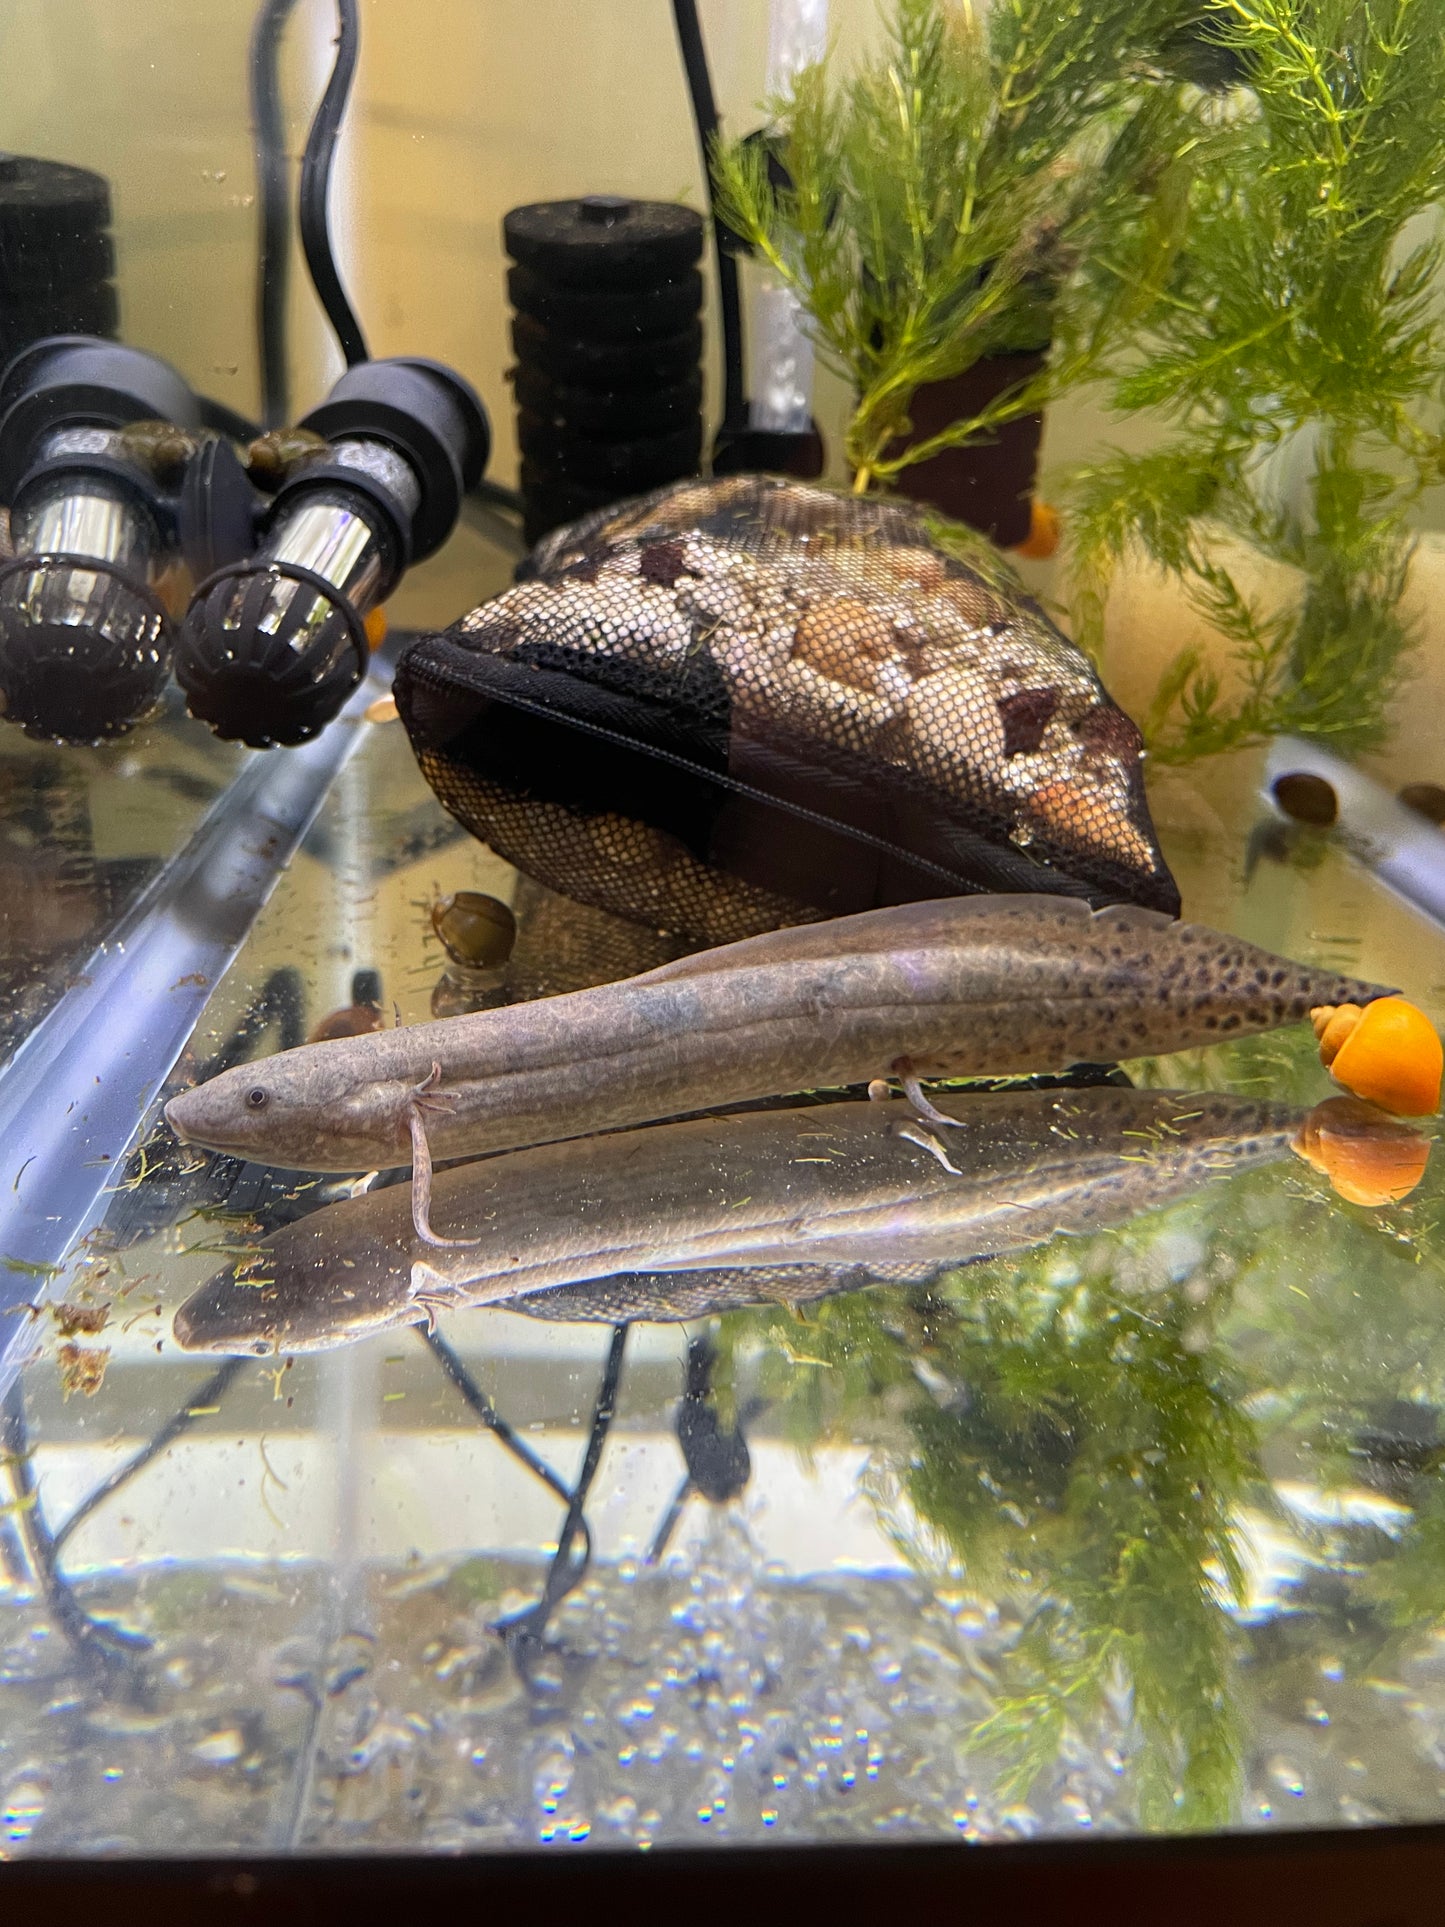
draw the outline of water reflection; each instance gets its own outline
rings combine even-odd
[[[192,723],[170,711],[123,752],[59,750],[19,745],[0,757],[0,1059],[7,1058],[54,1004],[95,947],[132,906],[171,850],[173,838],[189,829],[220,792],[229,761],[223,754],[209,771],[196,752]]]
[[[1238,1819],[1260,1771],[1258,1732],[1271,1722],[1282,1617],[1311,1622],[1285,1642],[1303,1661],[1333,1646],[1325,1679],[1357,1683],[1392,1675],[1445,1608],[1445,1510],[1434,1407],[1388,1399],[1386,1424],[1367,1422],[1383,1384],[1438,1384],[1441,1245],[1433,1201],[1412,1222],[1338,1213],[1313,1188],[1270,1175],[1243,1179],[1105,1239],[991,1269],[986,1286],[886,1303],[860,1297],[819,1307],[807,1333],[807,1363],[787,1330],[767,1329],[781,1356],[764,1375],[806,1439],[821,1437],[887,1388],[907,1436],[873,1454],[868,1487],[915,1563],[1012,1626],[999,1654],[990,1713],[971,1730],[969,1746],[997,1760],[999,1794],[1055,1812],[1081,1762],[1109,1758],[1132,1781],[1143,1826],[1220,1825]],[[1296,1746],[1300,1762],[1319,1754],[1326,1686],[1319,1678],[1287,1717],[1318,1728]],[[1394,1495],[1385,1506],[1350,1496],[1363,1473]],[[1368,1293],[1371,1340],[1361,1346],[1358,1299]]]
[[[1405,1815],[1431,1810],[1445,1705],[1428,1632],[1445,1609],[1445,1448],[1427,1388],[1440,1382],[1438,1181],[1428,1174],[1412,1205],[1345,1207],[1289,1145],[1312,1121],[1292,1107],[1106,1088],[988,1094],[999,1128],[958,1135],[973,1186],[892,1133],[878,1106],[831,1105],[736,1120],[737,1144],[822,1128],[838,1136],[852,1182],[906,1159],[915,1198],[961,1187],[977,1210],[985,1188],[1028,1212],[1002,1257],[788,1304],[739,1305],[744,1266],[703,1268],[682,1316],[699,1321],[665,1373],[633,1360],[611,1278],[536,1292],[552,1320],[602,1321],[570,1445],[531,1439],[517,1372],[488,1392],[459,1346],[473,1312],[417,1334],[411,1356],[520,1464],[549,1555],[539,1569],[495,1549],[416,1563],[372,1562],[340,1606],[324,1607],[311,1563],[64,1573],[79,1524],[126,1505],[129,1482],[199,1427],[256,1427],[238,1402],[261,1368],[227,1360],[136,1459],[55,1528],[31,1473],[19,1471],[10,1537],[18,1571],[3,1654],[13,1705],[68,1704],[80,1755],[102,1745],[119,1778],[76,1794],[18,1781],[6,1811],[81,1836],[151,1841],[182,1812],[212,1840],[457,1844],[691,1838],[702,1825],[734,1834],[958,1831],[976,1837],[1089,1825],[1218,1826],[1286,1806],[1298,1817]],[[893,1564],[823,1576],[769,1560],[768,1510],[786,1503],[781,1451],[812,1465],[801,1488],[836,1537],[847,1503],[830,1468],[846,1463]],[[672,1439],[634,1559],[597,1551],[635,1426],[661,1419]],[[409,1220],[400,1186],[278,1229],[269,1256],[318,1235],[343,1267],[353,1224],[394,1208],[403,1247]],[[1056,1238],[1022,1194],[1053,1148]],[[37,1672],[24,1628],[49,1625],[70,1650]],[[665,1319],[680,1275],[652,1272],[634,1286]],[[13,1477],[32,1457],[17,1406],[6,1447]],[[277,1504],[293,1476],[273,1443]],[[1362,1343],[1357,1293],[1370,1292],[1369,1342]],[[659,1165],[675,1183],[682,1136]]]
[[[956,1122],[947,1150],[903,1102],[834,1103],[695,1120],[510,1153],[443,1172],[434,1185],[434,1221],[456,1250],[420,1242],[413,1228],[411,1185],[398,1185],[330,1206],[262,1240],[176,1312],[174,1333],[185,1350],[288,1352],[323,1348],[441,1313],[503,1302],[543,1318],[688,1320],[736,1304],[805,1300],[871,1283],[922,1280],[979,1258],[1031,1247],[1059,1233],[1117,1224],[1221,1176],[1286,1154],[1302,1122],[1296,1110],[1216,1093],[1139,1092],[1108,1086],[1075,1090],[1003,1092],[951,1100],[942,1113]]]

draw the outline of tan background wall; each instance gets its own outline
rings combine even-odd
[[[340,256],[373,353],[426,353],[452,362],[480,387],[498,430],[493,473],[506,480],[514,471],[500,219],[511,205],[593,190],[705,203],[703,178],[667,0],[362,0],[362,57],[332,200]],[[0,8],[0,146],[79,162],[105,173],[114,185],[125,337],[172,359],[195,384],[242,410],[255,410],[258,384],[253,315],[256,212],[245,70],[254,0],[7,0]],[[767,51],[767,0],[703,0],[702,11],[718,100],[732,126],[754,125]],[[329,0],[300,0],[288,31],[285,68],[292,150],[297,155],[328,64],[335,16]],[[301,409],[318,398],[341,364],[310,295],[298,253],[291,298],[294,395]],[[832,19],[844,58],[877,29],[874,0],[833,0]],[[824,408],[837,419],[842,395],[825,380]]]
[[[598,190],[703,202],[705,189],[667,0],[362,0],[363,56],[333,196],[339,254],[374,353],[425,353],[452,362],[480,387],[496,428],[495,477],[515,475],[500,218],[515,203]],[[255,0],[0,0],[0,146],[78,161],[108,174],[115,189],[124,336],[172,359],[194,383],[246,412],[258,405],[254,319],[255,207],[245,60]],[[718,101],[732,128],[754,125],[767,51],[767,0],[701,0]],[[1148,688],[1184,624],[1173,598],[1141,583],[1120,603],[1111,667],[1126,701]],[[334,17],[331,0],[299,0],[287,37],[285,79],[294,154],[329,66]],[[405,592],[409,617],[442,622],[497,585],[496,564],[465,534]],[[341,366],[297,256],[291,286],[293,393],[297,413],[318,399]],[[1089,401],[1071,397],[1050,413],[1045,467],[1067,466],[1105,437],[1136,446],[1150,438],[1147,423],[1116,424]],[[832,0],[831,17],[840,56],[849,60],[878,32],[876,0]],[[1408,707],[1412,767],[1426,761],[1442,706],[1429,676]],[[1445,658],[1435,563],[1415,585],[1431,665]],[[817,407],[835,455],[846,394],[835,377],[820,376]],[[716,329],[709,344],[715,394]]]

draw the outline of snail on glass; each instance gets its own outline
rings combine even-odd
[[[276,428],[257,438],[244,450],[244,461],[250,478],[259,487],[274,493],[297,469],[311,462],[323,459],[330,453],[330,445],[323,436],[299,427]]]
[[[200,447],[200,436],[163,419],[151,419],[132,423],[118,431],[118,440],[127,454],[147,469],[165,486],[178,486],[185,467]]]
[[[450,961],[434,988],[431,1003],[433,1017],[456,1015],[504,1002],[504,970],[516,940],[516,921],[509,907],[494,897],[471,891],[460,891],[436,897],[430,908],[431,925]]]
[[[1352,1004],[1318,1006],[1310,1013],[1323,1065],[1344,1088],[1399,1116],[1432,1115],[1439,1107],[1445,1054],[1438,1034],[1423,1013],[1403,997],[1387,995],[1362,1007]]]

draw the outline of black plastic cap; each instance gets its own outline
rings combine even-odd
[[[577,288],[640,288],[675,279],[695,266],[703,253],[704,221],[696,211],[675,203],[637,201],[619,196],[593,195],[576,200],[529,204],[512,210],[503,218],[505,252],[516,262],[553,281]]]
[[[136,421],[160,419],[188,429],[201,426],[199,403],[180,375],[164,361],[140,350],[89,336],[53,336],[32,344],[14,357],[0,376],[0,499],[9,503],[44,438],[58,427],[88,425],[119,428]]]
[[[27,557],[12,560],[0,573],[0,713],[35,740],[88,745],[124,735],[153,709],[162,695],[169,668],[173,634],[164,610],[150,591],[91,558]],[[83,577],[88,620],[76,622],[72,577]]]
[[[224,738],[259,748],[298,744],[318,734],[336,715],[363,674],[369,656],[365,632],[351,607],[322,578],[285,564],[254,562],[227,568],[199,587],[177,640],[174,669],[191,713]]]
[[[442,545],[455,525],[463,496],[482,478],[490,452],[490,424],[480,397],[465,379],[443,364],[420,358],[391,358],[361,363],[345,372],[324,402],[298,425],[332,441],[352,437],[380,441],[405,457],[419,480],[421,499],[409,534],[412,560],[424,559]]]

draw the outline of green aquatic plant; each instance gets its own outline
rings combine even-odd
[[[1420,0],[1205,0],[1203,33],[1228,55],[1243,87],[1205,107],[1216,164],[1194,170],[1185,246],[1138,343],[1115,369],[1110,398],[1116,411],[1162,416],[1174,433],[1147,454],[1107,453],[1078,476],[1071,521],[1076,591],[1085,634],[1098,638],[1111,575],[1131,549],[1179,580],[1189,601],[1230,644],[1229,675],[1195,651],[1181,652],[1164,674],[1143,728],[1154,757],[1176,763],[1294,731],[1354,754],[1379,743],[1414,640],[1400,603],[1412,551],[1411,518],[1424,492],[1442,479],[1445,328],[1433,287],[1443,256],[1435,230],[1445,178],[1445,42],[1438,9]],[[1295,573],[1299,594],[1268,599],[1250,590],[1225,538]]]
[[[1229,1178],[1119,1231],[1058,1240],[1035,1254],[964,1268],[933,1288],[862,1291],[812,1306],[801,1319],[781,1311],[732,1314],[724,1323],[724,1350],[760,1347],[759,1383],[800,1448],[840,1435],[870,1447],[864,1486],[905,1555],[955,1595],[962,1586],[996,1601],[1019,1628],[991,1664],[994,1707],[964,1742],[972,1758],[993,1757],[999,1801],[1018,1799],[1056,1775],[1072,1744],[1102,1745],[1122,1727],[1140,1819],[1150,1827],[1222,1826],[1238,1816],[1250,1718],[1250,1632],[1232,1610],[1247,1603],[1239,1540],[1244,1521],[1265,1519],[1312,1544],[1310,1527],[1281,1513],[1270,1477],[1297,1476],[1327,1492],[1360,1485],[1359,1439],[1373,1413],[1403,1399],[1445,1406],[1445,1169],[1433,1169],[1410,1201],[1383,1211],[1342,1205],[1314,1171],[1292,1161]],[[1445,1614],[1445,1447],[1414,1469],[1409,1525],[1348,1577],[1349,1675],[1365,1679]],[[1240,1045],[1220,1054],[1220,1081],[1249,1091],[1269,1067]],[[1341,1558],[1317,1535],[1319,1557]]]
[[[790,1427],[808,1437],[828,1421],[854,1429],[858,1402],[883,1396],[903,1423],[906,1447],[878,1443],[866,1483],[905,1554],[926,1567],[952,1561],[971,1590],[1013,1603],[1021,1628],[999,1670],[993,1712],[969,1736],[970,1748],[995,1761],[999,1799],[1016,1802],[1055,1768],[1070,1732],[1094,1733],[1110,1705],[1133,1709],[1133,1775],[1141,1817],[1149,1827],[1225,1825],[1237,1811],[1241,1744],[1229,1662],[1229,1625],[1220,1603],[1239,1583],[1229,1522],[1241,1499],[1262,1485],[1252,1424],[1240,1413],[1234,1377],[1199,1336],[1201,1312],[1176,1290],[1136,1295],[1115,1286],[1121,1239],[1065,1241],[1035,1258],[967,1269],[940,1291],[859,1295],[817,1306],[804,1327],[768,1326],[798,1379],[767,1373],[763,1384],[786,1389]],[[1134,1255],[1146,1271],[1150,1241],[1179,1232],[1180,1212],[1151,1215]]]
[[[801,71],[788,98],[773,104],[786,185],[756,143],[720,143],[712,157],[719,215],[800,298],[821,353],[850,380],[857,396],[845,447],[858,491],[890,482],[906,466],[981,439],[1092,371],[1153,294],[1177,244],[1187,166],[1198,128],[1154,56],[1198,11],[1181,0],[998,0],[986,10],[948,0],[898,0],[882,55],[837,85],[822,64]],[[983,357],[1051,345],[1048,368],[999,395],[977,414],[905,449],[910,403],[919,387],[956,377]],[[1104,252],[1130,262],[1129,272],[1097,273]]]
[[[973,1744],[1005,1755],[1003,1794],[1020,1798],[1058,1758],[1068,1727],[1093,1717],[1110,1690],[1127,1689],[1142,1740],[1134,1762],[1140,1817],[1146,1827],[1220,1827],[1232,1819],[1239,1800],[1239,1715],[1229,1680],[1229,1628],[1219,1598],[1242,1594],[1230,1518],[1260,1480],[1253,1427],[1237,1406],[1237,1386],[1211,1348],[1197,1342],[1198,1311],[1178,1292],[1142,1305],[1093,1280],[1063,1292],[1053,1315],[1031,1332],[992,1317],[958,1362],[969,1369],[981,1413],[1000,1397],[1028,1412],[1067,1411],[1067,1460],[1054,1470],[1057,1493],[1010,1493],[1010,1505],[1029,1507],[1040,1590],[1013,1653],[997,1708],[973,1735]],[[921,1454],[908,1482],[914,1506],[966,1545],[978,1540],[959,1511],[956,1457],[964,1439],[927,1441],[946,1414],[933,1412],[921,1427]],[[993,1465],[1030,1466],[1026,1456],[993,1453]],[[949,1428],[970,1433],[977,1421],[968,1413]]]

